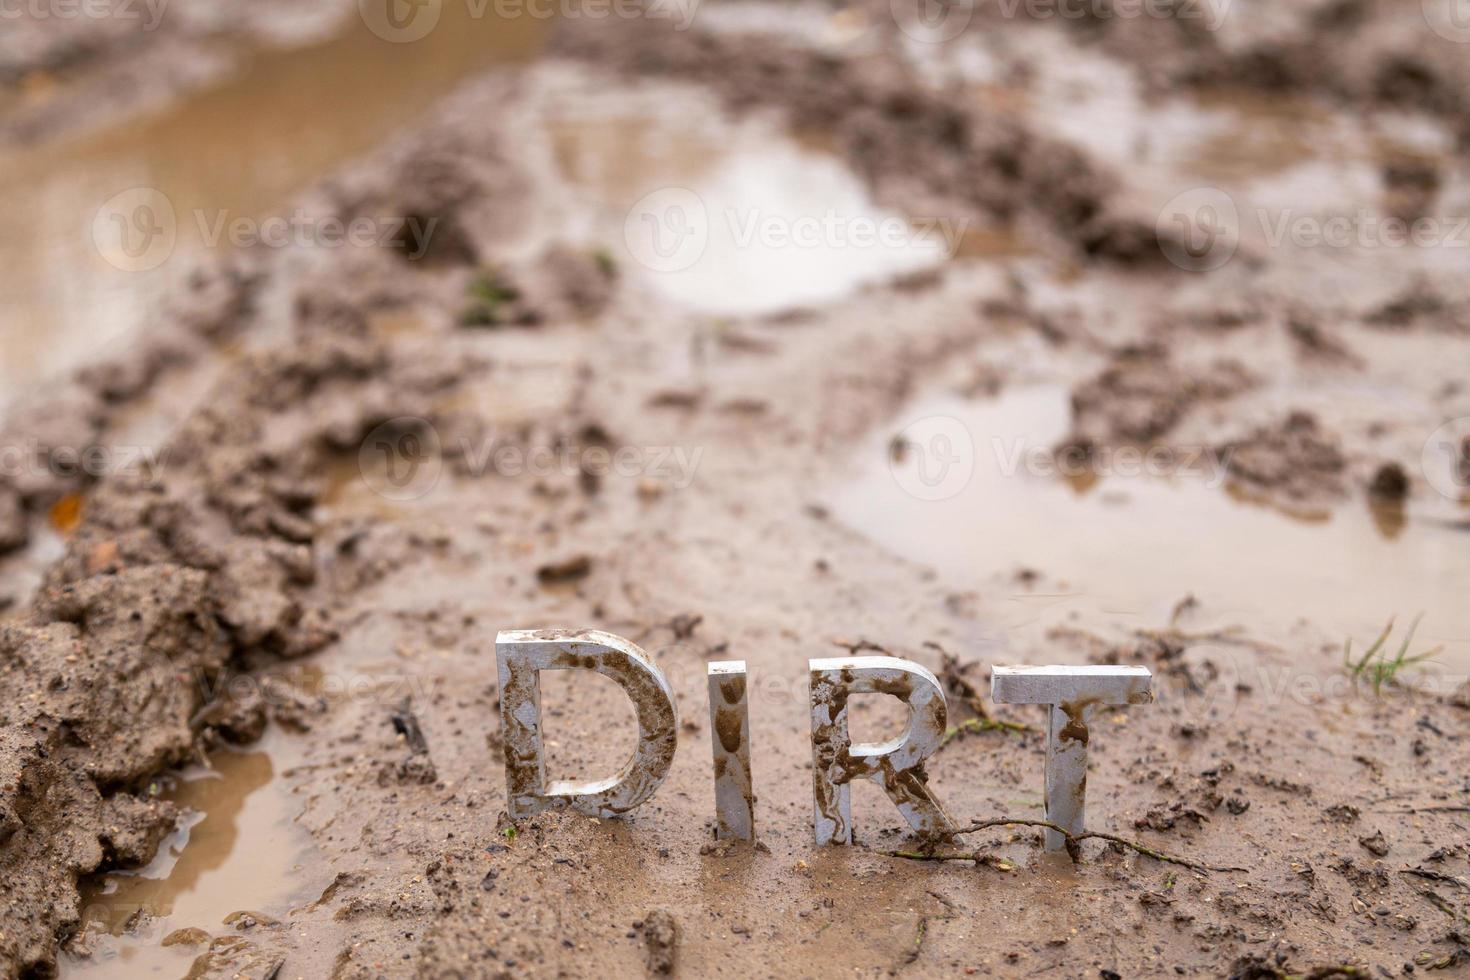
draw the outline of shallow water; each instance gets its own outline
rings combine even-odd
[[[759,315],[837,300],[862,286],[937,265],[962,250],[996,249],[996,245],[958,220],[904,216],[879,206],[854,172],[832,154],[758,122],[733,123],[718,116],[693,119],[680,110],[629,114],[626,103],[594,116],[585,109],[550,126],[555,156],[564,178],[592,197],[593,209],[602,213],[619,241],[624,262],[656,295],[681,307],[713,315]]]
[[[1058,386],[1009,389],[991,401],[973,402],[948,397],[916,404],[862,451],[854,478],[831,495],[834,515],[895,554],[937,569],[957,590],[972,589],[1000,615],[991,656],[1001,662],[1045,659],[1048,631],[1078,620],[1152,630],[1168,624],[1174,605],[1191,593],[1201,604],[1191,626],[1236,627],[1287,648],[1303,641],[1292,629],[1303,619],[1334,645],[1351,637],[1361,651],[1391,617],[1398,616],[1400,638],[1413,617],[1423,614],[1413,649],[1444,645],[1435,666],[1449,675],[1470,672],[1470,608],[1463,600],[1463,583],[1470,575],[1470,536],[1418,511],[1375,511],[1358,498],[1327,513],[1290,515],[1230,493],[1218,459],[1179,460],[1174,474],[1119,458],[1104,472],[1069,477],[1049,470],[1047,450],[1064,440],[1070,428],[1068,393]],[[888,437],[907,430],[909,448],[896,453]]]
[[[105,874],[86,885],[82,891],[83,920],[95,942],[93,958],[62,957],[62,977],[180,976],[205,946],[164,942],[179,930],[196,928],[212,935],[230,934],[235,913],[250,912],[281,920],[294,908],[315,899],[328,882],[309,870],[311,845],[308,833],[293,822],[301,806],[278,776],[293,751],[289,737],[274,730],[247,750],[222,750],[211,756],[210,767],[192,766],[173,778],[161,795],[187,809],[179,829],[164,842],[156,859],[140,871]]]
[[[355,14],[337,37],[298,48],[243,51],[238,72],[164,110],[88,134],[0,155],[7,178],[0,188],[0,210],[7,218],[0,240],[0,263],[7,269],[0,318],[0,408],[19,387],[69,369],[127,340],[171,287],[181,282],[202,254],[229,246],[228,222],[274,215],[295,193],[417,118],[437,99],[477,68],[528,58],[537,50],[549,23],[544,19],[475,17],[466,4],[444,4],[437,28],[414,43],[391,43],[373,34]]]

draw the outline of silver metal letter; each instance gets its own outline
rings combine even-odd
[[[893,657],[862,657],[818,659],[809,660],[815,803],[814,827],[817,844],[852,843],[850,781],[857,778],[870,778],[881,786],[914,830],[924,834],[944,833],[956,829],[927,786],[923,761],[940,746],[946,727],[946,703],[938,680],[920,664]],[[903,735],[886,743],[852,745],[847,724],[848,697],[853,693],[888,693],[904,701],[909,709],[909,723]]]
[[[754,840],[754,799],[751,775],[746,665],[744,661],[722,661],[708,664],[708,690],[714,773],[716,811],[716,840],[733,839]]]
[[[566,807],[591,816],[606,817],[624,813],[647,801],[667,775],[675,755],[678,722],[673,695],[663,675],[639,647],[621,638],[601,631],[537,630],[499,632],[496,642],[509,816],[516,820],[550,808]],[[541,725],[539,670],[587,668],[614,679],[627,692],[635,707],[639,730],[636,752],[618,774],[608,779],[590,782],[556,781],[546,784]]]
[[[998,703],[1025,703],[1049,705],[1048,740],[1045,773],[1045,818],[1075,834],[1085,831],[1085,802],[1090,719],[1096,705],[1140,704],[1152,701],[1150,670],[1141,666],[997,666],[992,669],[992,699]],[[1060,833],[1047,829],[1045,846],[1048,851],[1064,850],[1067,839]]]

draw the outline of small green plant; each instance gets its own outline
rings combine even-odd
[[[592,256],[604,276],[611,279],[616,277],[618,269],[616,258],[610,250],[604,247],[599,247],[593,251]]]
[[[1394,627],[1394,618],[1390,619],[1382,631],[1360,659],[1354,660],[1352,652],[1352,639],[1346,639],[1344,647],[1344,667],[1354,679],[1359,681],[1366,680],[1371,684],[1375,694],[1380,693],[1384,684],[1395,682],[1398,675],[1407,667],[1429,660],[1441,652],[1442,646],[1411,656],[1409,651],[1421,617],[1416,617],[1396,654],[1390,658],[1385,647]]]
[[[508,282],[496,270],[486,270],[471,282],[467,289],[468,302],[458,319],[462,326],[475,327],[499,326],[508,322],[514,314],[508,309],[521,299],[520,291]]]

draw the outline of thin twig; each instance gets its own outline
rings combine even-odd
[[[1407,868],[1399,870],[1399,873],[1428,880],[1453,884],[1465,890],[1470,890],[1470,883],[1465,878],[1458,876],[1423,868]]]
[[[1432,890],[1415,888],[1416,893],[1453,920],[1458,919],[1458,915],[1450,903]]]
[[[916,924],[914,940],[901,961],[900,966],[909,965],[917,961],[921,954],[931,921],[942,921],[956,918],[955,906],[950,900],[935,892],[929,890],[928,894],[943,904],[947,910],[944,914],[928,913],[919,916]]]
[[[975,716],[947,731],[941,743],[941,748],[960,735],[969,732],[1001,731],[1019,733],[1035,732],[1035,728],[1027,724],[999,719],[992,715],[981,693],[964,675],[964,669],[955,655],[949,653],[936,642],[926,641],[923,645],[938,652],[941,658],[941,679],[947,691],[967,706]]]
[[[1242,872],[1250,869],[1239,867],[1213,866],[1170,854],[1144,844],[1109,833],[1093,831],[1071,834],[1058,824],[1046,820],[1005,818],[998,818],[976,822],[953,832],[949,836],[954,837],[989,829],[1018,826],[1048,829],[1062,834],[1067,840],[1067,851],[1075,863],[1080,859],[1080,842],[1087,839],[1098,839],[1112,842],[1159,861],[1184,867],[1203,873],[1214,872]],[[978,851],[971,853],[952,852],[892,851],[889,855],[915,860],[967,860],[984,863],[987,856]]]
[[[994,854],[978,850],[972,853],[947,853],[906,850],[891,850],[880,852],[887,856],[922,861],[972,861],[978,865],[983,864],[1004,872],[1012,872],[1016,870],[1016,866],[1006,859]]]
[[[1025,724],[992,718],[973,718],[965,720],[958,725],[947,730],[941,740],[939,747],[941,749],[960,736],[966,734],[990,731],[1000,731],[1024,734],[1034,730]]]

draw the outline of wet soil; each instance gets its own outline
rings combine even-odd
[[[362,105],[286,178],[261,177],[249,208],[434,220],[424,246],[180,252],[167,260],[155,307],[112,353],[53,328],[55,382],[15,396],[0,445],[22,448],[0,488],[0,971],[6,975],[381,976],[866,974],[1264,977],[1459,972],[1469,963],[1466,836],[1470,639],[1465,618],[1464,365],[1470,352],[1455,246],[1321,248],[1269,236],[1277,217],[1380,209],[1456,216],[1466,201],[1453,72],[1390,104],[1325,82],[1276,84],[1233,34],[1006,20],[938,44],[914,43],[881,11],[712,2],[688,32],[657,22],[556,24],[547,56],[477,76],[424,110],[466,61],[374,123]],[[1094,839],[1076,862],[1043,854],[1036,829],[987,831],[946,848],[970,859],[925,862],[883,791],[864,782],[853,794],[854,846],[814,847],[807,659],[846,652],[907,656],[944,679],[954,737],[927,763],[927,789],[955,821],[1041,816],[1044,714],[975,700],[993,663],[1132,663],[1154,670],[1156,703],[1092,710],[1088,824],[1221,870],[1193,870]],[[677,754],[657,796],[626,816],[508,819],[493,650],[498,629],[601,628],[640,643],[665,673],[678,702]],[[549,776],[598,778],[622,765],[632,744],[633,709],[612,682],[566,670],[543,684]],[[706,663],[747,661],[757,848],[715,843]],[[1244,214],[1236,254],[1205,270],[1187,237],[1154,232],[1170,201],[1208,182]],[[829,216],[959,230],[880,247],[738,238],[755,212],[788,227]],[[690,194],[709,218],[705,248],[672,265],[637,235],[651,194]],[[1392,648],[1422,613],[1410,651],[1434,658],[1379,684],[1343,668],[1397,614]],[[1276,33],[1333,51],[1375,24],[1303,10]],[[891,698],[866,694],[848,705],[854,740],[891,738],[903,723]],[[149,127],[182,133],[212,97],[183,88]],[[89,446],[149,448],[129,467],[63,465]],[[241,112],[267,134],[283,109],[240,81]],[[405,74],[430,71],[448,38],[394,52]],[[158,150],[164,174],[207,158],[182,136]],[[330,80],[287,53],[265,77]],[[1432,178],[1404,162],[1404,145],[1430,151]],[[76,147],[121,138],[79,123]],[[32,159],[73,157],[39,136]],[[1118,84],[1078,87],[1079,64]]]

